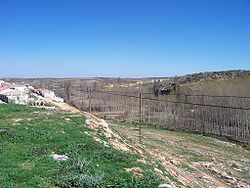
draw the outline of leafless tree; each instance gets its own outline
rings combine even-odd
[[[71,88],[71,82],[69,81],[65,81],[64,87],[66,96],[66,101],[69,102],[70,102]]]
[[[155,97],[157,97],[158,99],[160,87],[160,82],[159,81],[155,81],[154,84],[153,88]]]

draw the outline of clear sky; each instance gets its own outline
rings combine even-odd
[[[250,69],[250,0],[0,0],[0,77],[84,77],[99,76],[132,77],[161,76],[171,76],[203,71],[238,69]]]

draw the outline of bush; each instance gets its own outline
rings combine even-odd
[[[96,188],[101,187],[103,176],[103,174],[97,169],[97,165],[94,165],[91,161],[87,161],[86,159],[77,157],[79,158],[75,159],[74,159],[65,163],[61,163],[60,174],[62,174],[62,176],[58,178],[57,185],[59,187],[65,188],[74,187],[91,187]]]

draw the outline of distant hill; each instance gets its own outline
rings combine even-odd
[[[198,73],[190,74],[184,76],[178,77],[179,82],[182,84],[194,82],[197,82],[207,80],[211,80],[226,79],[245,78],[250,77],[250,70],[230,70],[226,71],[222,71],[206,72],[202,72]]]
[[[13,82],[19,84],[30,84],[37,88],[46,88],[52,90],[54,90],[59,97],[65,98],[64,86],[65,82],[70,81],[71,85],[72,98],[76,98],[81,96],[82,90],[86,88],[95,87],[101,89],[110,88],[110,91],[114,90],[129,91],[141,91],[148,92],[152,91],[153,86],[155,80],[161,80],[163,85],[166,85],[170,82],[174,82],[181,86],[179,91],[186,93],[193,94],[193,93],[197,94],[226,95],[245,95],[250,96],[250,91],[249,87],[250,83],[250,70],[230,70],[226,71],[205,72],[190,74],[182,76],[170,77],[159,77],[137,78],[116,78],[106,77],[84,78],[1,78],[8,82]]]
[[[227,96],[244,96],[250,97],[250,71],[242,70],[234,70],[232,71],[209,72],[207,72],[194,74],[179,78],[179,84],[180,92],[190,94],[212,95]]]

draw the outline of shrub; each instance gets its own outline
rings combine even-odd
[[[63,175],[58,178],[57,185],[59,187],[65,188],[74,187],[91,187],[96,188],[101,187],[103,176],[103,174],[97,169],[97,165],[95,165],[90,161],[87,160],[83,158],[78,157],[77,159],[73,159],[65,163],[61,163],[60,174],[62,174]]]

